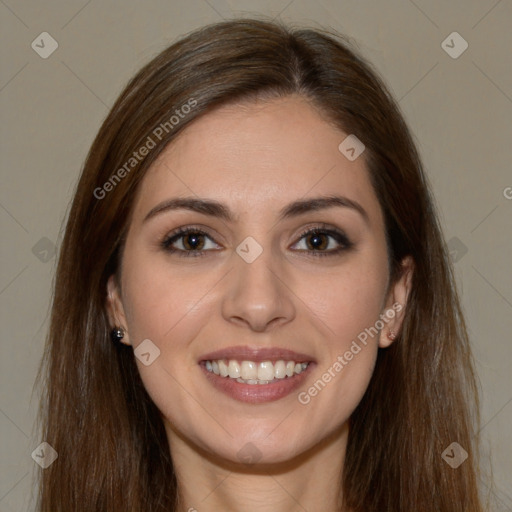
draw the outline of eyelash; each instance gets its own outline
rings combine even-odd
[[[322,234],[334,238],[336,242],[341,246],[333,250],[326,251],[310,250],[300,250],[300,252],[306,252],[315,257],[334,256],[351,249],[354,245],[343,232],[336,229],[331,228],[322,225],[304,230],[299,237],[299,241],[303,239],[306,235],[317,235]],[[177,254],[181,257],[204,257],[209,250],[202,250],[190,251],[173,248],[171,245],[181,238],[189,234],[194,234],[206,237],[213,241],[213,239],[202,229],[191,226],[189,227],[179,228],[167,235],[161,243],[161,247],[166,251],[173,254]]]

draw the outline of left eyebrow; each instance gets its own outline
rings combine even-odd
[[[191,197],[186,197],[182,198],[175,198],[167,200],[159,204],[150,210],[143,220],[145,222],[161,213],[173,210],[184,209],[219,218],[229,222],[234,222],[235,216],[227,206],[217,201],[207,199]],[[357,202],[346,197],[334,195],[335,196],[323,196],[303,199],[295,201],[287,205],[279,211],[279,220],[295,217],[311,212],[336,207],[342,207],[354,210],[360,214],[368,225],[369,223],[369,217],[365,209]]]
[[[343,207],[353,209],[361,215],[367,224],[369,224],[369,216],[365,209],[357,202],[346,197],[334,195],[332,196],[324,196],[312,198],[308,198],[292,202],[280,211],[280,220],[304,214],[309,212],[322,210],[334,207]]]

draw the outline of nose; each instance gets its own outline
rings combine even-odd
[[[288,283],[282,267],[276,263],[272,264],[270,251],[264,251],[253,263],[248,263],[235,254],[235,267],[229,275],[222,305],[222,313],[225,320],[238,325],[249,327],[252,331],[262,332],[270,330],[279,325],[286,324],[295,318],[296,310],[293,300],[294,294]]]

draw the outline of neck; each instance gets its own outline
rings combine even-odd
[[[178,512],[210,512],[221,510],[228,512],[254,512],[265,511],[282,512],[310,510],[321,510],[325,512],[340,512],[341,486],[342,472],[349,426],[345,424],[342,428],[306,452],[297,456],[293,460],[272,464],[243,464],[218,459],[204,452],[168,428],[168,435],[178,484],[179,498]]]

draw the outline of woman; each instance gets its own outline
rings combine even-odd
[[[468,339],[434,206],[415,146],[398,109],[377,74],[341,38],[311,30],[292,30],[271,22],[240,19],[199,29],[162,52],[134,77],[111,110],[90,150],[73,202],[60,255],[46,359],[47,389],[44,411],[44,437],[59,456],[41,475],[41,510],[206,511],[214,510],[433,511],[480,511],[473,417],[478,421],[477,395]]]

